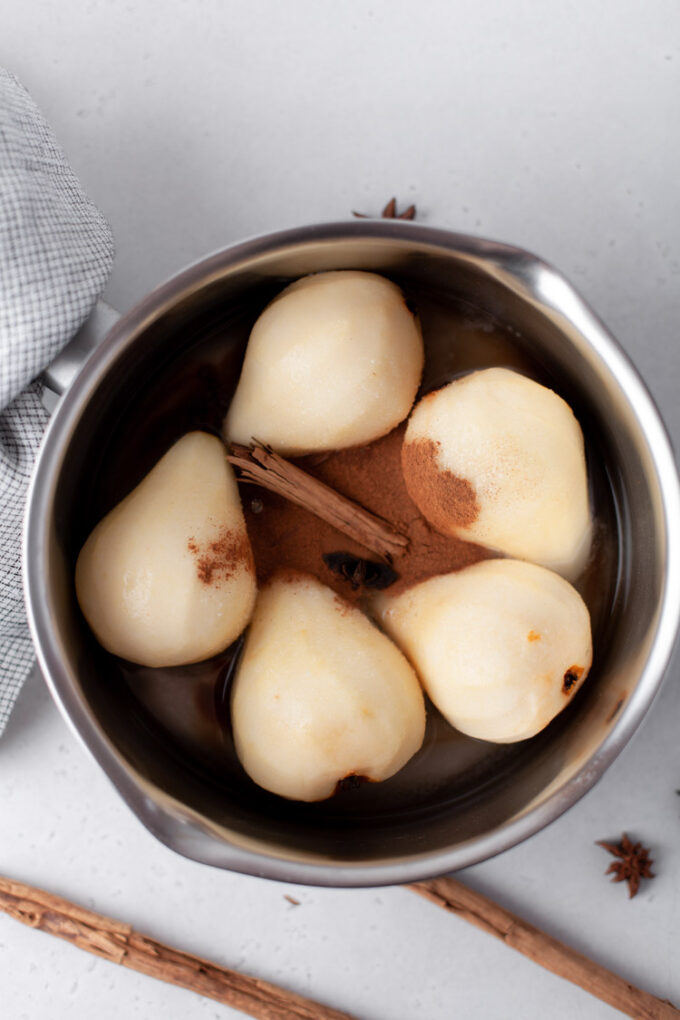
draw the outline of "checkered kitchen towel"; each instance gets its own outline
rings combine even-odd
[[[33,463],[48,417],[41,404],[39,383],[36,378],[85,321],[108,278],[114,254],[110,229],[96,207],[84,196],[78,181],[33,100],[13,75],[0,68],[0,734],[34,658],[23,605],[21,570],[21,532],[27,486]]]

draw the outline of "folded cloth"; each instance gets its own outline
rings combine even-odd
[[[113,260],[113,242],[108,224],[85,194],[33,100],[13,75],[0,68],[0,735],[34,657],[23,604],[21,569],[21,532],[28,481],[48,416],[42,405],[40,383],[35,379],[86,320],[106,283]]]

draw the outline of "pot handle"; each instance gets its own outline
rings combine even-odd
[[[100,298],[96,303],[89,317],[73,338],[62,350],[42,374],[41,379],[43,386],[42,402],[49,412],[53,412],[61,396],[71,384],[92,351],[104,338],[121,315]]]

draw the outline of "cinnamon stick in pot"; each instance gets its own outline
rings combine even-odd
[[[408,538],[386,520],[370,512],[285,459],[263,444],[256,443],[250,447],[232,445],[226,459],[239,470],[239,480],[254,483],[281,495],[318,516],[347,536],[376,554],[386,563],[405,552],[409,544]]]

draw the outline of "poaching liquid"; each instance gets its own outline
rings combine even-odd
[[[470,738],[453,729],[428,700],[426,736],[422,748],[397,775],[382,783],[344,784],[331,800],[312,805],[287,802],[256,787],[241,768],[234,751],[229,722],[229,690],[242,640],[213,659],[191,666],[151,669],[106,656],[107,682],[126,685],[146,723],[183,763],[204,781],[222,787],[230,798],[278,817],[303,822],[311,817],[317,825],[361,828],[362,817],[393,819],[396,812],[416,819],[425,810],[481,797],[485,789],[541,750],[574,710],[588,687],[597,684],[598,662],[605,652],[617,585],[619,539],[616,508],[603,453],[575,394],[564,392],[534,351],[530,337],[524,337],[472,305],[418,290],[406,295],[421,318],[426,356],[421,395],[471,370],[498,366],[514,369],[557,391],[570,403],[584,430],[594,528],[593,546],[587,566],[575,584],[590,609],[595,660],[589,677],[570,705],[544,731],[528,741],[504,746]],[[262,306],[197,321],[190,344],[132,397],[103,454],[100,471],[93,485],[91,516],[93,524],[138,483],[175,440],[187,430],[204,429],[217,433],[237,382],[249,329]],[[241,497],[256,556],[268,541],[267,520],[277,513],[277,498],[251,485],[241,485]],[[292,563],[283,528],[276,531],[276,553],[282,564],[309,569],[309,564]],[[461,559],[449,570],[489,555],[479,548],[461,542]],[[318,575],[342,593],[352,594],[347,582],[332,575],[319,563]],[[348,540],[331,534],[329,541],[337,549],[348,549]],[[332,477],[333,456],[328,458],[322,472]],[[389,517],[386,508],[369,507]]]

